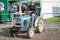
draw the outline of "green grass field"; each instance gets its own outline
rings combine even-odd
[[[46,19],[43,20],[45,21],[49,21],[60,22],[60,16],[55,17]]]

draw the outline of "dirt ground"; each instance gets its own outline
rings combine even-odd
[[[25,34],[22,34],[17,37],[11,37],[9,31],[9,29],[8,28],[12,26],[12,23],[9,23],[5,24],[7,23],[0,24],[0,40],[60,40],[60,22],[44,22],[44,31],[41,33],[35,33],[33,38],[31,39],[27,39],[27,38]],[[51,27],[52,27],[52,28],[51,29]],[[46,31],[46,29],[47,29],[47,30]]]

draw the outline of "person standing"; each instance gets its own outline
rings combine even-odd
[[[17,6],[14,6],[14,13],[18,12],[17,11]]]
[[[22,13],[26,13],[24,12],[27,11],[27,7],[26,4],[23,3],[21,7],[22,11]]]

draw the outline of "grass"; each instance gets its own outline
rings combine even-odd
[[[60,16],[56,16],[56,17],[45,19],[43,20],[45,21],[49,21],[60,22]]]

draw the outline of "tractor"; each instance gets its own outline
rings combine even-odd
[[[36,30],[40,33],[41,32],[43,31],[43,22],[41,17],[36,15],[35,20],[34,26],[32,26],[31,17],[29,14],[23,13],[20,15],[21,14],[17,14],[21,16],[16,16],[14,19],[14,25],[13,26],[8,29],[10,29],[10,33],[12,37],[16,36],[17,37],[19,33],[26,33],[26,34],[28,38],[32,38],[33,37]],[[29,12],[30,11],[26,12],[29,13]]]

